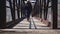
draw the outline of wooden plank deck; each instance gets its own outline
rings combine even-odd
[[[15,29],[47,29],[47,27],[49,30],[49,27],[46,26],[48,25],[44,24],[37,19],[33,17],[32,16],[28,22],[27,19],[25,19],[17,24],[17,25],[12,28]]]

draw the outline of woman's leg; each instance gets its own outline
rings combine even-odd
[[[25,10],[25,15],[27,19],[27,10]]]
[[[27,20],[31,19],[30,18],[30,12],[27,12]]]

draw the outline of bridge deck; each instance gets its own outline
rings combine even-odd
[[[39,22],[41,21],[35,18],[36,17],[31,17],[29,21],[28,22],[26,18],[22,21],[17,24],[17,25],[12,28],[15,29],[46,29],[44,28],[48,29],[47,28],[49,29],[49,27],[47,27],[47,24],[42,23],[44,22]]]

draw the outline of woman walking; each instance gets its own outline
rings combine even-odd
[[[27,1],[25,4],[25,11],[28,22],[30,18],[30,14],[32,10],[32,6],[30,2],[31,1]]]

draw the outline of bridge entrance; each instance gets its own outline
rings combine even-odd
[[[30,21],[27,21],[25,14],[22,10],[22,4],[24,4],[24,1],[28,1],[26,0],[0,0],[1,4],[0,2],[1,5],[0,8],[1,6],[0,10],[1,8],[0,13],[0,17],[1,15],[0,20],[1,20],[0,23],[0,28],[5,29],[5,28],[9,29],[7,28],[11,29],[9,28],[18,29],[18,28],[21,29],[46,29],[44,28],[48,29],[46,28],[50,29],[51,28],[56,29],[57,27],[57,0],[36,0],[30,1],[32,5],[32,9],[30,17]]]

